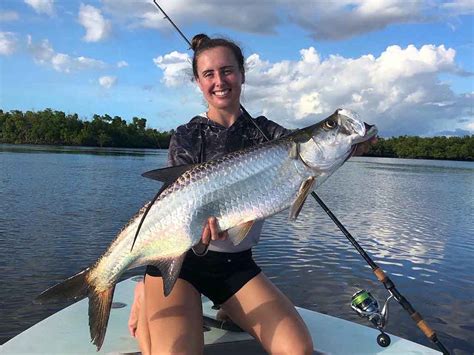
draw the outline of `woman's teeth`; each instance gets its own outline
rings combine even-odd
[[[230,93],[230,89],[225,89],[227,90],[215,91],[214,90],[214,95],[219,96],[225,96],[229,91]]]

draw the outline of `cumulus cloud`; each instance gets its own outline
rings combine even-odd
[[[116,84],[117,80],[117,77],[113,76],[103,76],[99,78],[99,84],[103,87],[107,89],[109,89]]]
[[[278,2],[269,7],[267,2],[248,0],[242,0],[237,3],[213,0],[206,0],[197,2],[190,0],[177,0],[166,2],[164,6],[165,11],[178,23],[190,23],[203,20],[208,22],[213,25],[251,33],[268,33],[275,32],[275,25],[281,22],[279,12],[274,9]],[[102,2],[106,11],[115,17],[129,23],[133,27],[140,27],[162,29],[169,29],[169,24],[151,1],[143,0],[137,0],[132,2],[128,0],[103,0]],[[235,13],[242,13],[242,9],[245,9],[245,16],[236,16]]]
[[[124,60],[117,62],[117,68],[121,68],[129,66],[127,65],[129,64],[125,61]]]
[[[54,4],[54,0],[24,0],[24,2],[30,6],[39,14],[45,14],[49,16],[53,16],[55,12]]]
[[[404,48],[397,46],[390,46],[377,57],[371,54],[363,55],[358,58],[346,58],[335,54],[323,60],[314,47],[300,50],[300,60],[275,62],[266,61],[257,54],[250,55],[247,60],[246,85],[243,96],[245,105],[251,112],[262,114],[289,127],[301,127],[329,115],[338,107],[344,107],[357,111],[368,123],[377,123],[383,136],[405,134],[414,134],[427,135],[446,130],[467,129],[473,123],[472,106],[474,102],[474,95],[470,94],[459,95],[454,93],[447,84],[440,82],[439,74],[446,73],[458,76],[459,69],[455,62],[455,51],[444,46],[426,45],[418,47],[410,45]],[[184,68],[189,67],[187,54],[174,52],[154,60],[163,71],[163,81],[168,85],[182,85],[183,81],[179,79]]]
[[[191,78],[191,59],[187,53],[181,53],[174,51],[170,53],[163,56],[159,56],[153,59],[156,66],[163,70],[163,77],[162,81],[165,85],[169,87],[178,86],[183,84]]]
[[[19,16],[17,12],[13,11],[0,11],[0,22],[8,22],[15,21],[19,19]]]
[[[190,0],[177,0],[163,4],[166,11],[176,23],[190,24],[202,21],[220,28],[226,28],[242,32],[263,34],[276,33],[277,26],[283,23],[293,23],[303,28],[314,38],[321,40],[335,40],[348,38],[365,33],[380,30],[395,24],[429,22],[447,20],[451,16],[473,14],[473,0],[450,0],[446,2],[419,0],[349,0],[327,1],[311,1],[275,0],[270,4],[266,1],[243,0],[238,2],[224,2],[220,0],[203,0],[198,2]],[[170,30],[169,24],[150,0],[102,0],[104,10],[115,18],[132,27],[141,27]],[[244,8],[245,16],[235,16],[241,13]]]
[[[325,2],[304,2],[288,5],[293,7],[290,17],[294,22],[309,31],[315,39],[331,40],[344,39],[365,33],[382,29],[392,24],[420,22],[424,20],[423,11],[425,8],[426,1],[420,0],[380,0],[376,1],[370,0],[342,0],[344,1]]]
[[[17,47],[17,38],[15,34],[11,32],[0,32],[0,55],[9,55],[13,53],[14,53]]]
[[[77,57],[73,57],[67,54],[55,52],[53,48],[47,39],[44,40],[39,43],[33,43],[31,36],[28,36],[28,48],[33,56],[35,62],[39,64],[51,67],[58,72],[69,73],[75,71],[87,69],[101,69],[106,67],[106,64],[102,61],[81,56]]]
[[[78,18],[79,23],[86,29],[86,33],[83,39],[87,42],[98,42],[105,39],[109,36],[112,27],[110,21],[105,19],[102,15],[100,10],[90,5],[81,4],[80,7]]]

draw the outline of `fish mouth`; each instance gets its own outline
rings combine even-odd
[[[356,138],[355,138],[351,148],[350,153],[346,159],[344,160],[347,161],[354,154],[359,144],[363,143],[375,137],[378,132],[377,126],[368,124],[365,122],[363,122],[364,126],[364,131],[365,131],[363,135]]]
[[[365,122],[364,121],[365,134],[361,138],[365,140],[363,141],[369,140],[374,137],[375,137],[378,132],[378,127],[377,129],[376,125],[371,125]]]

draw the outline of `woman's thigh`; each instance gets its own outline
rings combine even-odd
[[[154,277],[147,275],[145,278],[145,294],[146,316],[148,321],[148,325],[152,354],[164,354],[169,353],[178,354],[198,354],[202,353],[204,343],[203,334],[202,308],[200,295],[194,287],[185,280],[178,279],[171,293],[165,298],[163,291],[163,282],[161,277]]]
[[[275,286],[271,282],[263,273],[260,273],[246,284],[234,295],[222,305],[224,310],[231,318],[236,323],[255,337],[260,342],[267,352],[274,354],[312,354],[313,350],[313,346],[311,336],[301,317],[289,299]]]

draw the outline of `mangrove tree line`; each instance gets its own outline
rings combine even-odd
[[[171,132],[161,132],[155,129],[145,127],[147,120],[143,118],[133,117],[132,122],[128,123],[119,116],[99,115],[95,114],[90,121],[80,119],[77,114],[68,114],[50,109],[35,112],[31,111],[24,112],[17,110],[6,112],[0,109],[0,143],[25,144],[63,145],[82,146],[115,147],[144,148],[168,148]]]
[[[14,110],[7,112],[0,110],[0,143],[88,146],[112,147],[147,148],[168,148],[170,136],[173,132],[161,132],[155,129],[145,127],[147,120],[143,118],[133,117],[132,122],[128,123],[119,116],[99,115],[94,115],[91,120],[80,120],[77,114],[68,114],[50,109],[35,112]],[[433,137],[425,138],[414,136],[404,136],[389,138],[379,138],[377,144],[373,145],[367,154],[369,156],[384,157],[459,160],[467,160],[474,161],[474,135],[461,137]]]

